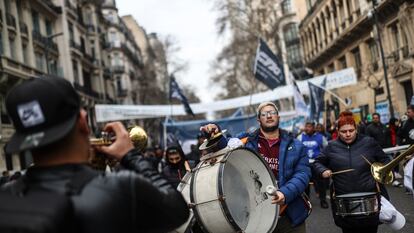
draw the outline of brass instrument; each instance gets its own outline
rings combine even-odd
[[[136,126],[128,128],[129,133],[129,137],[135,146],[138,150],[142,151],[146,148],[148,139],[147,133],[139,126]],[[94,169],[101,170],[105,170],[107,166],[112,167],[116,166],[117,161],[108,158],[104,155],[96,152],[92,149],[92,155],[90,159],[90,164]],[[114,139],[108,132],[102,132],[100,138],[90,138],[90,144],[94,146],[106,146],[111,145]]]
[[[414,153],[414,144],[413,144],[405,151],[391,161],[385,165],[382,164],[377,162],[371,164],[371,172],[373,176],[376,181],[384,184],[388,184],[392,182],[394,180],[394,176],[392,170],[395,167],[403,160],[408,156]]]

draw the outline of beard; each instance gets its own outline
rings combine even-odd
[[[272,126],[265,126],[261,125],[261,128],[264,132],[269,133],[267,132],[272,132],[278,129],[278,125],[279,125],[278,123]]]

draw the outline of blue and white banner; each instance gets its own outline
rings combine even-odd
[[[254,66],[254,74],[256,78],[267,86],[271,89],[274,89],[278,87],[286,84],[285,78],[283,70],[283,66],[277,57],[262,39],[259,39],[259,44],[257,50]]]
[[[103,122],[119,120],[155,118],[173,115],[174,116],[185,115],[187,114],[183,106],[184,105],[107,105],[97,104],[95,107],[96,118],[97,122]],[[190,104],[193,113],[197,114],[201,114],[209,112],[219,111],[259,104],[266,101],[272,101],[285,98],[293,97],[292,86],[286,85],[275,89],[251,95],[216,101],[217,102],[199,103]],[[308,81],[319,86],[326,77],[326,89],[330,90],[356,84],[357,82],[356,76],[353,68],[349,68],[321,76],[318,76],[305,81],[297,81],[296,83],[302,95],[309,95]],[[296,114],[296,112],[281,112],[281,116],[285,114],[291,116]]]

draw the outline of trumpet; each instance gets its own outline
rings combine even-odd
[[[148,139],[147,132],[139,126],[128,127],[129,136],[135,147],[141,151],[145,149],[147,145]],[[90,138],[89,140],[91,145],[96,146],[107,146],[112,144],[115,139],[112,135],[107,132],[102,132],[100,138]]]
[[[139,126],[134,126],[129,128],[128,127],[129,137],[134,145],[134,147],[141,151],[142,151],[146,148],[148,139],[147,133]],[[117,164],[117,161],[108,158],[104,155],[96,152],[92,149],[92,153],[89,161],[92,168],[99,170],[105,170],[108,165],[111,169]],[[89,140],[91,145],[96,146],[108,146],[112,144],[115,139],[115,137],[107,132],[102,132],[100,138],[90,138]]]

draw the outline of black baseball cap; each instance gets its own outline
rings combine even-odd
[[[5,152],[10,154],[42,147],[58,141],[68,135],[74,127],[80,111],[80,98],[70,82],[62,78],[51,75],[47,75],[39,77],[31,78],[14,87],[8,94],[6,98],[6,108],[9,116],[12,121],[15,128],[15,132],[5,147]]]

